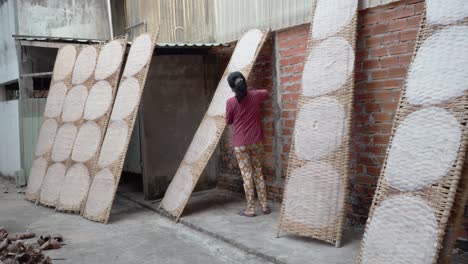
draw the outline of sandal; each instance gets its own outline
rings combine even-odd
[[[241,211],[239,213],[240,216],[250,217],[254,217],[257,215],[255,213],[251,214],[249,214],[245,213],[245,210]]]
[[[262,211],[264,215],[265,214],[266,215],[271,213],[271,210],[269,206],[265,206],[267,207],[262,207]]]

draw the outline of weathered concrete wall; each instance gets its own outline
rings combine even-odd
[[[13,177],[15,176],[15,172],[21,169],[21,164],[19,143],[20,139],[19,127],[18,104],[18,100],[12,100],[8,101],[0,102],[0,119],[2,123],[0,127],[0,177],[3,176]]]
[[[16,30],[15,27],[15,21],[14,0],[0,0],[0,84],[14,80],[18,78],[18,68],[16,52],[15,43],[12,37]]]
[[[206,55],[163,55],[155,57],[151,66],[143,98],[142,111],[142,152],[143,156],[145,197],[148,199],[162,196],[165,192],[187,150],[195,132],[208,107],[212,96],[216,88],[216,79],[217,74],[213,74],[215,59]],[[202,189],[214,186],[216,179],[216,162],[210,162],[202,178],[197,186]]]
[[[110,39],[110,33],[108,15],[106,1],[102,0],[18,0],[18,8],[19,34],[26,35],[68,37],[97,39]]]

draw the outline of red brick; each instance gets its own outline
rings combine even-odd
[[[375,183],[375,179],[371,177],[367,176],[357,176],[356,179],[356,183],[360,184],[364,184],[369,185]]]
[[[376,23],[382,20],[379,14],[371,14],[373,15],[368,15],[363,17],[361,21],[362,25],[371,25]]]
[[[301,88],[301,84],[291,84],[293,85],[289,85],[285,86],[286,89],[284,90],[291,92],[299,92]]]
[[[374,144],[378,144],[387,145],[389,142],[389,137],[390,139],[389,135],[375,135],[374,134],[373,139]]]
[[[367,174],[368,174],[372,176],[379,176],[381,172],[381,167],[379,166],[367,166],[366,168]],[[378,182],[376,181],[378,180],[374,179],[374,183]],[[386,148],[385,147],[384,150],[384,154],[386,150]]]
[[[369,113],[372,112],[380,112],[381,110],[381,105],[378,103],[368,103],[366,104],[365,105],[365,111]]]
[[[282,100],[287,101],[291,100],[293,101],[297,101],[299,97],[299,94],[285,94],[282,96]]]
[[[402,30],[406,28],[407,28],[408,24],[406,19],[400,19],[402,20],[398,20],[391,22],[388,26],[388,30],[389,32],[394,31]]]
[[[373,60],[365,60],[363,63],[363,69],[375,69],[380,68],[380,65],[379,60],[375,59],[371,59]]]
[[[414,29],[413,30],[409,30],[401,32],[400,35],[400,41],[403,41],[416,40],[417,35],[418,31],[419,30]]]
[[[385,35],[384,35],[383,39],[382,44],[390,44],[399,42],[399,32],[392,32],[394,33],[389,33]]]
[[[396,112],[398,106],[398,102],[396,101],[392,102],[387,102],[383,103],[383,105],[381,106],[383,106],[382,110],[386,112]]]
[[[367,58],[368,54],[369,53],[365,50],[361,50],[363,51],[357,51],[355,55],[356,56],[356,60],[361,60]],[[374,56],[373,54],[372,56]]]
[[[389,26],[388,24],[378,24],[372,27],[372,31],[371,31],[373,35],[378,35],[383,33],[388,32]]]
[[[289,59],[289,64],[292,65],[300,63],[304,63],[305,57],[304,55],[300,56],[296,56]]]
[[[389,71],[389,76],[390,78],[405,77],[407,73],[407,67],[401,66],[402,67],[398,67],[390,68]]]
[[[401,9],[396,11],[395,18],[396,19],[402,18],[406,18],[414,15],[415,11],[413,6],[409,6],[409,7]]]
[[[399,58],[397,57],[382,57],[384,58],[380,58],[380,64],[382,68],[386,68],[398,66],[399,64]]]
[[[389,88],[399,87],[400,85],[400,81],[398,80],[384,80],[380,81],[373,81],[368,83],[368,88],[370,89]]]
[[[373,91],[365,94],[359,95],[358,94],[358,99],[360,100],[379,101],[392,101],[396,100],[399,94],[400,93],[396,91],[384,90],[376,90],[378,91]]]
[[[386,69],[382,70],[380,70],[374,71],[372,73],[372,79],[374,80],[387,78],[389,75],[389,71]]]
[[[368,114],[356,114],[354,118],[354,122],[359,123],[368,123],[370,118],[370,115]]]
[[[391,114],[387,113],[374,113],[373,116],[374,121],[378,123],[391,122],[393,120],[393,116]]]
[[[280,63],[279,61],[281,67],[289,65],[289,59],[284,58],[280,59]]]
[[[293,128],[294,128],[295,120],[284,120],[284,127]]]
[[[415,6],[415,14],[418,15],[422,14],[424,11],[424,9],[425,7],[423,2],[419,2],[421,3],[417,3]]]
[[[380,36],[376,37],[378,36],[373,36],[366,39],[366,46],[369,47],[376,47],[382,44],[383,40],[383,37]]]
[[[405,66],[409,65],[412,59],[412,54],[408,55],[401,55],[398,57],[398,61],[399,65],[401,65]]]
[[[375,48],[371,50],[371,56],[374,57],[381,57],[386,56],[388,55],[388,51],[386,47],[377,47],[379,48]]]
[[[408,46],[405,42],[404,44],[400,44],[393,46],[388,49],[391,56],[392,55],[396,55],[406,53],[408,50]]]
[[[412,28],[416,28],[420,25],[421,19],[420,17],[411,17],[413,18],[408,18],[407,21],[407,27],[409,28],[414,27]]]

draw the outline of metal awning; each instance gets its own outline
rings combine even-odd
[[[97,44],[106,42],[109,40],[90,39],[80,38],[58,37],[35,36],[23,35],[12,35],[15,40],[20,41],[21,46],[30,46],[52,48],[59,48],[66,44],[84,45]],[[230,45],[223,43],[157,43],[156,48],[170,49],[197,48],[226,47]],[[131,45],[132,41],[127,44]]]

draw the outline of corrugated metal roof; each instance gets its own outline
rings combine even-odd
[[[61,37],[53,37],[35,36],[15,35],[12,36],[17,40],[37,41],[48,42],[56,42],[77,43],[81,44],[86,43],[102,43],[108,40],[86,39],[75,38]],[[158,48],[200,48],[221,47],[223,46],[226,47],[230,45],[223,43],[157,43],[156,46]],[[133,42],[128,42],[129,46]]]
[[[23,35],[13,35],[11,36],[17,40],[40,41],[53,42],[68,42],[81,43],[79,44],[86,43],[100,43],[108,41],[106,40],[91,39],[79,38],[59,37],[36,36]]]

